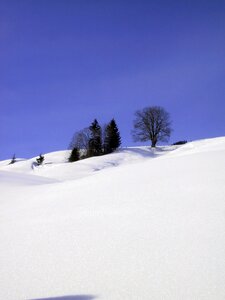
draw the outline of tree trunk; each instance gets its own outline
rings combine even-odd
[[[151,147],[155,148],[157,141],[157,140],[158,139],[154,138],[151,140],[152,144],[151,142]]]

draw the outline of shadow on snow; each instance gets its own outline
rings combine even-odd
[[[63,296],[53,297],[43,298],[29,299],[32,300],[91,300],[96,299],[96,296],[90,295],[73,295],[69,296]]]

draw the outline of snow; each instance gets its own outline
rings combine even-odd
[[[225,183],[225,137],[196,141],[180,146],[160,147],[153,151],[147,147],[127,148],[106,156],[92,158],[73,163],[67,163],[68,150],[45,154],[45,165],[34,168],[35,159],[19,161],[12,165],[5,162],[0,162],[0,299],[8,300],[29,299],[61,299],[79,300],[102,299],[106,300],[193,299],[203,300],[210,299],[225,300]]]

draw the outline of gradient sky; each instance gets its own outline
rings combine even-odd
[[[170,113],[174,129],[170,143],[180,140],[192,140],[225,135],[225,1],[215,0],[172,1],[149,0],[40,0],[0,0],[0,144],[0,159],[11,158],[14,153],[19,157],[31,157],[48,152],[66,149],[74,132],[90,125],[95,117],[102,125],[114,117],[120,130],[124,146],[135,145],[130,134],[134,117],[134,112],[147,106],[157,105],[162,106]]]

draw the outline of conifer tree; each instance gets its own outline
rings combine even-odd
[[[41,153],[38,158],[36,160],[38,165],[42,165],[44,161],[45,158],[44,157]]]
[[[79,151],[77,147],[74,147],[71,152],[70,155],[70,156],[68,160],[70,162],[74,162],[79,160],[80,159],[80,155]]]
[[[92,123],[90,127],[89,126],[90,134],[89,144],[88,155],[89,157],[93,156],[97,156],[102,154],[102,131],[100,126],[96,118]]]
[[[106,127],[105,131],[104,148],[104,153],[106,154],[111,153],[117,149],[121,144],[121,140],[120,133],[116,124],[115,119],[112,119],[108,125]]]
[[[15,154],[14,154],[9,164],[14,164],[16,162],[16,158]]]

